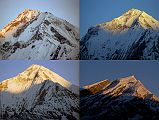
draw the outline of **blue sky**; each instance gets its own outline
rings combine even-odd
[[[17,15],[24,11],[26,9],[41,10],[39,11],[46,12],[50,12],[56,16],[64,19],[78,27],[79,25],[79,0],[0,0],[0,13],[1,11],[0,18],[1,20],[0,25],[0,29],[1,29],[7,25],[10,22],[17,17]]]
[[[65,61],[61,60],[47,61],[34,61],[28,60],[30,61],[24,60],[11,60],[7,61],[1,60],[0,63],[0,81],[2,81],[9,78],[14,77],[20,73],[22,72],[33,64],[36,64],[41,65],[51,70],[64,78],[72,83],[76,85],[79,85],[79,62],[74,60],[73,61],[71,60]]]
[[[127,11],[132,8],[135,8],[146,12],[150,15],[159,20],[159,0],[80,0],[80,33],[82,38],[86,33],[89,27],[101,23],[105,22],[110,21],[115,18],[120,16]]]
[[[125,77],[133,75],[144,84],[146,88],[159,97],[159,76],[158,72],[159,66],[159,62],[157,61],[150,61],[152,60],[146,61],[106,61],[102,61],[104,60],[98,61],[84,61],[84,60],[80,62],[80,85],[81,87],[87,85],[95,83],[105,79],[114,80],[118,78]]]

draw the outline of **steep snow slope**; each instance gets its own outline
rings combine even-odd
[[[30,10],[26,9],[25,11],[18,15],[19,16],[0,31],[0,55],[2,59],[24,59],[28,60],[29,59],[37,60],[62,59],[78,59],[79,57],[79,30],[74,26],[66,21],[56,17],[50,13],[46,12],[42,12],[35,10]]]
[[[87,33],[81,40],[81,59],[109,59],[107,60],[116,59],[137,59],[135,60],[142,59],[159,59],[159,50],[158,46],[159,42],[159,22],[149,15],[143,11],[141,11],[136,9],[132,9],[127,12],[121,16],[109,22],[103,23],[89,29]]]
[[[16,77],[8,79],[0,83],[0,94],[1,96],[0,101],[1,99],[0,111],[2,119],[10,119],[39,120],[37,119],[46,120],[54,119],[71,120],[75,120],[79,119],[79,100],[78,95],[76,92],[78,91],[78,87],[72,87],[71,83],[70,83],[63,78],[47,69],[41,66],[37,65],[33,65],[27,69]]]
[[[107,82],[109,84],[105,84],[105,88],[103,85],[101,90],[95,93],[91,92],[94,89],[102,85],[100,84],[106,82],[106,81],[98,82],[100,83],[93,84],[91,91],[90,90],[90,86],[86,86],[84,87],[85,89],[80,91],[81,95],[80,101],[81,113],[81,119],[84,120],[93,120],[91,119],[100,120],[105,120],[103,119],[114,120],[133,119],[137,120],[138,119],[157,119],[159,116],[159,99],[148,90],[146,89],[142,83],[133,76],[129,76],[129,77],[119,79],[112,82],[108,82],[108,79]],[[86,92],[90,92],[90,94],[85,94]]]

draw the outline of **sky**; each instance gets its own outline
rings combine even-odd
[[[50,12],[54,15],[56,16],[64,19],[71,23],[77,27],[79,27],[79,0],[0,0],[0,17],[1,21],[0,28],[1,29],[4,27],[13,20],[22,12],[26,9],[41,10],[39,11],[46,12]]]
[[[4,80],[9,78],[14,77],[20,73],[22,72],[33,64],[36,64],[41,65],[47,68],[56,73],[67,80],[68,82],[69,80],[72,84],[79,85],[79,62],[74,60],[69,60],[65,61],[61,60],[45,61],[34,61],[28,60],[30,61],[24,60],[11,60],[7,61],[3,60],[0,60],[0,82]]]
[[[101,23],[110,21],[115,18],[120,16],[124,13],[128,11],[129,9],[134,8],[147,12],[148,14],[152,16],[156,19],[159,20],[159,0],[80,0],[80,37],[83,37],[86,33],[89,27],[94,26]]]
[[[151,92],[159,97],[159,75],[158,71],[159,67],[159,62],[157,61],[150,61],[152,60],[146,61],[121,61],[123,60],[117,61],[102,61],[104,60],[84,61],[84,60],[80,62],[80,86],[83,87],[83,86],[92,84],[103,80],[107,79],[112,81],[117,79],[134,75],[136,78],[137,79],[141,81],[147,89],[151,91]]]

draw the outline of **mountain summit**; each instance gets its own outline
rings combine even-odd
[[[105,80],[94,84],[93,85],[85,86],[83,90],[80,91],[81,95],[80,100],[81,105],[81,119],[84,120],[93,120],[91,119],[99,120],[103,120],[107,119],[110,120],[114,120],[119,119],[117,120],[130,119],[144,119],[142,120],[149,119],[155,119],[159,118],[159,98],[158,98],[148,90],[147,90],[141,82],[134,77],[136,76],[128,76],[130,77],[121,78],[114,81]]]
[[[104,94],[108,95],[108,94],[115,97],[116,96],[125,95],[134,96],[145,99],[152,99],[158,101],[159,101],[159,99],[148,90],[147,90],[141,82],[134,77],[136,76],[128,76],[130,77],[126,77],[118,79],[112,82],[113,81],[105,80],[91,85],[85,86],[84,85],[84,90],[81,90],[81,92],[84,91],[90,91],[90,94],[98,94],[96,93]],[[99,88],[101,89],[95,92],[92,91],[98,88]]]
[[[5,27],[0,31],[0,58],[5,59],[23,59],[27,60],[32,59],[47,59],[45,60],[54,59],[78,59],[79,53],[79,32],[78,28],[77,28],[65,20],[59,18],[48,12],[41,12],[37,10],[31,10],[27,9],[20,13],[17,17],[17,18],[12,21]]]
[[[15,77],[5,80],[0,83],[0,95],[1,95],[0,99],[1,103],[0,108],[0,115],[1,119],[20,119],[35,120],[39,119],[41,120],[52,119],[71,120],[69,119],[78,120],[79,118],[79,102],[78,87],[72,84],[57,74],[42,66],[38,65],[32,65],[27,69],[23,72],[19,74]]]
[[[139,9],[133,9],[129,10],[129,11],[125,13],[121,16],[112,20],[111,22],[107,22],[100,25],[109,30],[119,31],[122,31],[135,26],[139,25],[145,29],[159,29],[159,22],[156,20],[151,16],[146,13],[146,12],[138,10]]]
[[[110,60],[158,60],[159,58],[158,40],[159,36],[159,21],[155,20],[152,16],[148,15],[146,12],[135,9],[130,10],[119,17],[112,20],[113,21],[103,23],[90,28],[89,29],[85,36],[81,39],[80,48],[80,53],[81,59],[89,59]]]
[[[27,9],[25,10],[20,14],[18,16],[15,20],[11,21],[8,25],[4,27],[1,31],[4,35],[8,33],[9,32],[10,32],[15,29],[19,26],[23,26],[23,25],[27,24],[32,21],[36,18],[37,18],[37,17],[40,13],[41,12],[37,10],[33,10]]]
[[[8,84],[8,86],[10,82],[13,84],[18,85],[17,87],[13,89],[12,87],[7,87],[12,89],[10,91],[12,92],[17,89],[16,93],[17,91],[19,94],[18,90],[18,87],[22,87],[23,90],[19,89],[20,91],[20,92],[24,90],[24,91],[27,89],[22,85],[25,84],[26,83],[28,88],[35,84],[40,84],[46,81],[47,80],[49,80],[53,82],[53,83],[57,83],[73,92],[74,93],[78,93],[78,90],[76,86],[66,80],[62,77],[48,69],[44,67],[39,65],[34,64],[32,65],[21,73],[17,75],[17,76],[10,79],[8,79],[2,82],[2,86],[4,83],[5,85]],[[22,86],[19,86],[20,83]]]

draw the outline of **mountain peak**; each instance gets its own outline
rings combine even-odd
[[[126,77],[118,79],[112,82],[106,89],[103,93],[104,94],[108,94],[114,96],[120,96],[118,95],[126,96],[124,95],[128,96],[127,95],[131,96],[135,96],[140,98],[147,99],[159,100],[156,96],[151,93],[140,81],[136,79],[134,75],[132,76]]]
[[[39,84],[47,80],[49,80],[55,83],[59,83],[61,85],[66,88],[69,88],[72,84],[68,81],[66,80],[62,77],[48,69],[40,65],[34,64],[32,65],[22,72],[16,76],[12,78],[2,81],[3,85],[4,84],[7,82],[17,84]],[[72,89],[71,87],[70,89]]]
[[[129,10],[124,14],[132,13],[130,14],[141,14],[145,11],[138,10],[140,9],[133,8]]]
[[[34,64],[32,65],[25,70],[23,72],[19,74],[20,76],[26,78],[26,77],[31,80],[35,80],[37,78],[35,77],[40,77],[42,81],[45,80],[52,80],[57,78],[54,78],[54,76],[61,77],[59,76],[55,73],[48,69],[43,66],[36,64]]]
[[[99,92],[92,95],[88,91],[84,90],[81,90],[82,96],[80,96],[81,114],[80,118],[83,119],[87,118],[92,119],[98,118],[99,120],[105,118],[112,120],[115,120],[120,118],[133,119],[140,119],[138,118],[147,119],[153,119],[153,118],[158,116],[159,104],[159,100],[156,96],[146,89],[142,83],[140,81],[136,80],[135,76],[131,76],[123,78],[114,81]],[[150,114],[145,114],[145,113],[149,113]],[[125,114],[127,115],[125,118]]]
[[[132,11],[141,12],[141,10],[134,8],[132,8],[128,11]]]
[[[25,9],[23,12],[23,13],[26,12],[37,12],[38,10],[29,9]]]
[[[75,26],[63,19],[55,16],[51,13],[46,11],[47,12],[41,12],[37,10],[26,9],[21,13],[12,21],[5,27],[1,30],[0,31],[0,59],[12,59],[33,60],[39,60],[44,59],[48,60],[55,59],[79,59],[79,30]]]
[[[126,82],[124,83],[130,82],[134,82],[138,81],[133,74],[132,76],[130,76],[118,79],[120,82]]]
[[[126,30],[132,27],[136,26],[141,27],[145,29],[159,29],[159,22],[151,16],[146,13],[146,12],[136,9],[133,8],[129,10],[125,13],[119,17],[112,20],[112,21],[101,24],[99,25],[109,30],[116,31],[120,31],[118,32],[125,30]]]
[[[33,64],[28,68],[39,68],[43,66],[37,64]]]
[[[125,96],[129,95],[130,96],[134,96],[145,99],[150,99],[159,100],[155,95],[154,95],[138,80],[136,78],[133,74],[132,76],[130,76],[118,79],[114,81],[105,80],[91,85],[85,86],[83,90],[81,90],[81,94],[84,95],[95,94],[100,92],[101,94],[106,95],[115,96],[113,97],[118,96]]]
[[[26,9],[21,13],[20,13],[16,18],[3,28],[0,32],[2,35],[2,33],[5,34],[5,33],[13,30],[13,29],[19,27],[17,26],[21,27],[19,26],[24,26],[36,18],[40,13],[40,11],[36,10]]]
[[[32,119],[37,119],[42,120],[46,119],[50,120],[57,119],[65,119],[65,118],[69,119],[71,118],[75,120],[78,120],[79,117],[78,112],[79,104],[78,99],[79,101],[78,95],[74,92],[78,91],[78,87],[74,86],[74,91],[72,88],[72,90],[63,85],[67,84],[66,83],[65,80],[61,78],[57,75],[43,67],[39,65],[33,64],[35,65],[32,65],[26,70],[22,73],[13,78],[7,79],[7,80],[0,83],[0,95],[4,97],[0,97],[1,104],[0,108],[2,112],[0,113],[1,119],[9,119],[24,119],[24,120],[29,118]],[[46,108],[48,109],[43,109]]]
[[[12,92],[21,92],[26,90],[27,89],[23,86],[27,86],[27,88],[29,88],[34,85],[44,84],[49,81],[52,83],[57,84],[58,84],[71,91],[74,93],[78,94],[79,92],[77,88],[79,87],[75,85],[74,85],[70,82],[65,79],[56,73],[43,66],[35,64],[32,65],[22,72],[20,73],[16,76],[12,78],[10,78],[1,82],[0,85],[0,91],[1,89],[1,85],[2,87],[5,86],[12,86],[10,87]],[[15,86],[20,86],[20,89],[17,87],[17,90],[14,91],[12,88],[16,87]],[[15,87],[12,87],[13,86]]]

